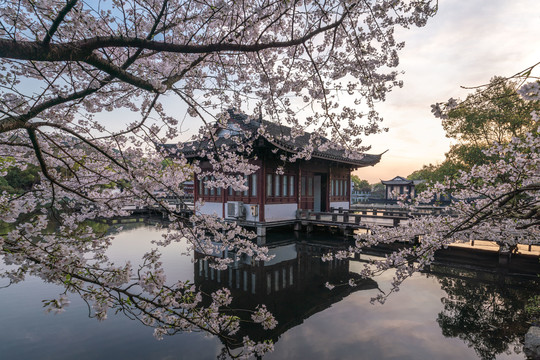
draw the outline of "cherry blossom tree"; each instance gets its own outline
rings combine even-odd
[[[312,130],[314,147],[321,136],[327,136],[346,146],[363,151],[361,137],[383,130],[374,103],[384,100],[389,91],[402,85],[398,77],[398,51],[405,45],[393,39],[395,27],[422,26],[438,7],[433,1],[274,1],[92,0],[1,0],[0,15],[0,144],[3,175],[9,167],[38,166],[41,180],[28,191],[0,194],[0,219],[15,225],[0,238],[0,255],[8,266],[0,275],[14,284],[31,274],[65,287],[65,294],[46,303],[52,311],[62,311],[69,302],[67,294],[78,293],[92,306],[94,317],[105,319],[110,308],[122,311],[155,328],[156,337],[183,331],[202,331],[227,338],[238,330],[240,319],[220,311],[230,303],[230,293],[225,289],[205,295],[188,282],[167,282],[157,249],[144,254],[140,265],[111,263],[105,253],[114,238],[96,233],[84,223],[90,219],[129,215],[124,206],[158,206],[170,217],[166,234],[158,246],[187,239],[193,248],[210,255],[233,247],[238,255],[247,254],[259,260],[266,260],[266,250],[253,244],[249,232],[210,216],[195,214],[186,227],[184,217],[155,196],[164,189],[182,196],[181,183],[202,170],[179,156],[171,158],[155,145],[178,140],[187,126],[171,104],[181,104],[190,117],[189,124],[202,127],[197,136],[213,140],[216,121],[227,121],[218,115],[231,106],[245,112],[255,108],[262,117],[291,126],[299,136],[306,129]],[[215,181],[210,185],[244,190],[242,178],[222,175],[227,166],[247,175],[254,170],[246,159],[225,149],[206,154],[215,165]],[[245,337],[242,356],[271,350],[270,343],[256,343]],[[252,320],[268,327],[275,325],[271,315],[262,306],[253,310]],[[53,234],[44,231],[52,220],[59,225]],[[230,259],[214,263],[214,267],[223,268]],[[17,223],[23,213],[28,220]],[[162,164],[165,157],[169,157],[166,168]]]
[[[354,246],[347,251],[326,255],[325,259],[348,257],[361,252],[363,248],[379,244],[399,242],[416,244],[393,253],[382,260],[375,260],[365,266],[362,272],[365,277],[371,277],[381,272],[391,269],[396,270],[389,293],[380,293],[375,300],[384,302],[390,293],[398,291],[401,284],[414,273],[423,269],[434,261],[435,251],[446,248],[453,243],[474,240],[490,240],[500,245],[501,251],[509,256],[516,249],[518,244],[540,244],[540,138],[537,126],[533,126],[532,131],[511,139],[508,143],[503,144],[493,143],[483,154],[492,161],[473,166],[468,172],[460,171],[458,176],[431,185],[410,203],[400,203],[405,208],[414,210],[418,205],[428,203],[441,194],[451,193],[453,199],[445,214],[436,216],[422,216],[410,219],[406,224],[393,228],[373,227],[369,233],[359,235]],[[540,97],[540,82],[532,81],[523,85],[518,91],[524,99],[538,101]],[[436,115],[444,117],[447,112],[460,105],[452,99],[447,103],[434,105]],[[534,111],[531,115],[534,121],[538,121],[538,115]],[[530,72],[523,76],[528,77]]]

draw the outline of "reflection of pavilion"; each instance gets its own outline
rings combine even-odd
[[[301,323],[310,316],[323,310],[340,301],[354,291],[377,288],[377,283],[371,279],[360,280],[358,274],[349,272],[349,260],[322,261],[320,256],[337,248],[332,246],[303,242],[293,242],[270,248],[269,254],[276,256],[271,260],[266,262],[253,261],[245,257],[222,271],[212,269],[203,255],[196,253],[195,258],[199,260],[195,264],[195,285],[204,291],[210,292],[223,287],[230,288],[234,300],[230,308],[245,309],[253,309],[260,304],[265,304],[278,321],[277,327],[272,330],[263,330],[261,326],[249,323],[241,325],[241,329],[235,337],[239,342],[243,336],[248,336],[253,340],[260,341],[271,338],[275,343],[283,332]],[[332,284],[344,284],[329,291],[325,286],[326,281]],[[356,278],[358,286],[350,287],[347,283],[350,278]],[[249,316],[239,315],[242,319],[249,319]]]

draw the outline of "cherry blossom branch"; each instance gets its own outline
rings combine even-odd
[[[219,43],[200,45],[176,44],[138,38],[109,36],[105,37],[96,37],[89,39],[60,44],[50,44],[44,47],[41,42],[21,41],[14,42],[9,40],[0,39],[0,58],[6,58],[22,60],[45,61],[95,61],[92,55],[93,50],[108,48],[134,48],[165,52],[185,54],[198,54],[222,52],[241,52],[245,53],[278,48],[286,48],[301,44],[311,39],[317,35],[339,26],[344,20],[349,12],[356,5],[352,4],[343,14],[339,20],[310,32],[299,38],[286,41],[273,41],[266,43],[245,44]]]
[[[67,15],[76,4],[79,0],[69,0],[64,7],[59,13],[52,24],[47,33],[43,39],[42,44],[44,45],[48,45],[60,25],[64,20],[65,16],[67,16]]]
[[[49,174],[48,166],[45,161],[40,147],[36,136],[35,129],[27,128],[28,135],[33,147],[35,154],[40,166],[41,170],[43,174],[50,182],[67,191],[72,192],[78,196],[90,202],[94,202],[95,200],[90,198],[78,191],[69,187],[58,181]]]

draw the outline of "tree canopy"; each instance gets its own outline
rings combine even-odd
[[[371,187],[368,181],[363,179],[361,179],[356,175],[351,175],[351,180],[353,183],[355,188],[359,190],[360,191],[370,191],[371,189]]]
[[[462,101],[452,99],[440,114],[443,127],[446,132],[446,136],[457,141],[451,147],[444,161],[440,164],[429,164],[409,175],[408,179],[421,179],[436,182],[457,176],[460,170],[468,171],[475,165],[481,165],[495,160],[486,156],[484,151],[495,143],[502,144],[508,143],[513,137],[522,137],[528,132],[534,132],[538,130],[538,123],[534,115],[540,112],[540,102],[535,99],[525,99],[518,93],[519,85],[519,79],[508,79],[500,77],[493,77],[487,86],[476,89]]]
[[[540,110],[539,100],[526,100],[518,94],[518,81],[499,77],[493,77],[485,89],[478,89],[473,93],[468,95],[466,99],[448,110],[446,115],[442,119],[442,124],[447,136],[455,139],[462,143],[466,143],[480,147],[488,146],[494,143],[507,143],[514,137],[520,137],[538,127],[531,113]]]

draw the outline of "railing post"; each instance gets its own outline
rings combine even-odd
[[[347,211],[345,211],[343,215],[343,221],[344,223],[348,223],[349,221],[349,212]]]

